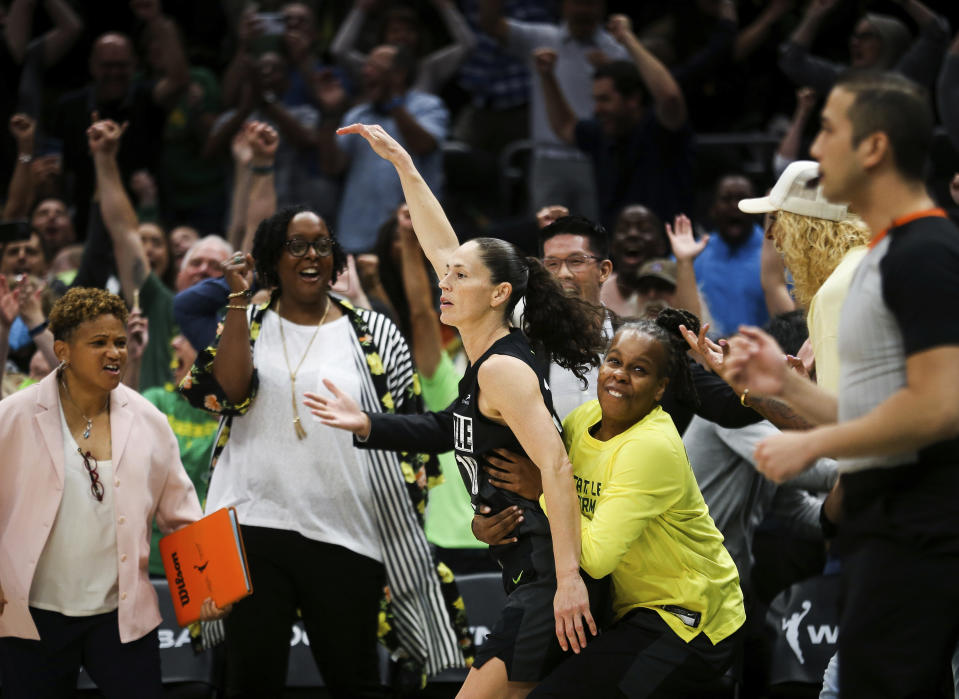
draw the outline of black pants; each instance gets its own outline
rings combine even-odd
[[[909,466],[890,469],[873,469],[842,476],[844,490],[843,519],[838,533],[842,559],[839,649],[840,661],[840,689],[843,699],[891,697],[901,698],[952,697],[950,661],[959,637],[959,467],[935,468]]]
[[[31,608],[30,612],[39,631],[41,641],[8,637],[0,638],[0,690],[4,699],[74,698],[81,664],[107,699],[132,697],[152,699],[162,697],[159,647],[156,629],[139,639],[128,643],[120,643],[117,611],[85,617],[70,617],[58,613]]]
[[[645,699],[684,698],[722,675],[732,662],[739,643],[740,630],[715,645],[701,633],[687,644],[651,609],[635,609],[595,638],[588,638],[587,647],[580,654],[569,657],[532,692],[530,698],[557,697],[579,698],[583,697]]]
[[[230,697],[264,697],[280,695],[285,684],[290,650],[291,625],[299,608],[309,638],[310,649],[327,688],[334,697],[383,697],[379,679],[377,645],[378,612],[385,576],[383,564],[342,547],[308,539],[295,532],[243,525],[242,530],[254,590],[252,595],[238,602],[226,620],[226,694]]]

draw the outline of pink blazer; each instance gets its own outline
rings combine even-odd
[[[137,393],[122,384],[111,392],[110,411],[118,560],[119,632],[122,643],[139,639],[159,625],[161,620],[156,595],[147,575],[151,528],[155,516],[161,531],[170,532],[203,516],[195,490],[181,463],[176,439],[164,414]],[[55,371],[37,384],[0,401],[0,583],[8,603],[0,618],[0,637],[11,636],[37,640],[40,636],[28,609],[29,593],[37,564],[57,515],[64,485],[63,442]]]

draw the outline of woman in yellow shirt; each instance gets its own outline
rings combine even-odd
[[[572,463],[581,512],[582,569],[594,578],[611,575],[614,622],[578,656],[569,658],[537,687],[530,697],[681,697],[722,674],[731,663],[745,615],[737,571],[708,512],[674,423],[658,404],[669,381],[682,393],[693,391],[679,325],[696,320],[670,308],[653,321],[629,322],[619,329],[600,368],[597,389],[598,398],[579,407],[564,420],[564,437]],[[530,483],[515,474],[497,485],[529,491]]]

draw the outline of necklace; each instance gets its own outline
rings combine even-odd
[[[277,313],[279,320],[280,333],[285,363],[290,376],[291,386],[291,400],[294,418],[293,421],[294,428],[297,438],[302,440],[307,434],[301,423],[298,411],[295,386],[296,376],[306,357],[318,333],[320,328],[324,323],[330,310],[332,304],[328,296],[326,298],[327,302],[325,310],[295,370],[291,369],[288,357],[283,326],[283,320],[279,313],[279,301],[277,301]]]
[[[81,437],[85,439],[89,439],[93,423],[93,419],[86,416],[79,407],[72,397],[67,383],[61,374],[59,378],[59,382],[64,388],[65,394],[69,401],[80,414],[82,418],[87,423]],[[108,394],[104,408],[109,413],[109,404],[110,398]]]

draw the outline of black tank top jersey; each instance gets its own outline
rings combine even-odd
[[[463,480],[470,494],[474,509],[487,504],[494,514],[511,505],[518,505],[529,514],[540,513],[543,522],[531,523],[529,529],[540,529],[545,519],[539,504],[492,485],[484,468],[489,465],[486,456],[493,450],[503,448],[519,453],[525,453],[510,429],[483,416],[478,409],[479,387],[477,377],[479,369],[487,358],[495,354],[515,357],[528,365],[536,374],[543,399],[558,431],[562,434],[561,422],[556,415],[547,381],[548,364],[534,355],[524,334],[519,329],[512,329],[508,335],[498,340],[473,364],[469,366],[459,384],[459,396],[453,409],[454,429],[454,454]],[[521,526],[521,533],[528,527]]]

